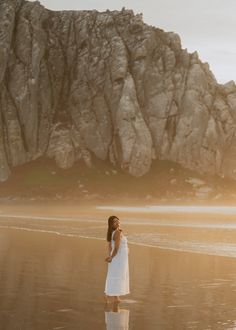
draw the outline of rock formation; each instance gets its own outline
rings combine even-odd
[[[45,9],[38,1],[30,2],[23,0],[0,0],[0,182],[8,178],[13,167],[45,155],[54,158],[59,167],[68,168],[81,158],[90,166],[94,157],[106,160],[136,176],[140,176],[148,172],[153,159],[171,160],[180,163],[185,167],[200,172],[236,177],[236,87],[233,81],[223,85],[219,85],[210,70],[208,64],[200,62],[197,52],[190,54],[182,48],[179,36],[145,24],[141,15],[136,15],[130,10],[100,12],[95,11],[69,11],[55,12]]]

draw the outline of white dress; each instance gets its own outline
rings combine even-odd
[[[116,255],[115,255],[110,263],[108,263],[108,269],[105,286],[105,294],[109,296],[120,296],[125,295],[130,293],[129,284],[129,270],[128,255],[129,251],[127,242],[127,238],[121,233],[121,239],[118,251]],[[112,249],[111,254],[115,246],[115,243],[113,239],[114,231],[113,231],[111,239]]]
[[[122,309],[117,312],[111,312],[113,311],[107,312],[105,312],[105,317],[106,329],[109,330],[128,330],[129,328],[129,310]]]

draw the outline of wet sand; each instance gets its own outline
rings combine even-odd
[[[29,231],[10,228],[0,228],[0,321],[1,329],[8,330],[20,330],[79,329],[83,330],[92,329],[116,329],[117,324],[123,325],[119,329],[151,330],[158,329],[164,330],[175,329],[234,329],[236,325],[236,262],[234,258],[229,258],[164,250],[130,244],[130,266],[131,292],[116,310],[104,305],[103,294],[107,266],[104,260],[106,253],[106,244],[104,240],[77,237],[64,232],[60,234],[46,232],[47,224],[45,219],[43,231]],[[104,225],[90,222],[91,229],[104,231]],[[60,222],[64,227],[68,227],[68,222]],[[28,220],[28,229],[32,230]],[[89,225],[80,223],[81,227]]]

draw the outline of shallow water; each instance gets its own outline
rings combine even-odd
[[[98,206],[97,209],[106,210],[117,212],[122,215],[138,215],[138,219],[130,221],[127,223],[135,225],[129,236],[130,242],[167,249],[205,254],[221,256],[236,257],[236,206],[198,206],[164,205],[148,205],[146,206]],[[139,229],[136,233],[135,231],[137,227],[143,225],[150,225],[151,231]]]
[[[55,217],[8,216],[0,215],[0,325],[6,330],[23,329],[115,329],[118,323],[123,326],[119,329],[167,329],[220,329],[236,329],[236,220],[232,217],[218,216],[211,217],[203,212],[200,217],[178,217],[174,214],[168,218],[142,215],[136,218],[133,214],[129,217],[125,216],[122,224],[130,244],[131,295],[127,297],[118,310],[104,306],[102,296],[107,266],[103,262],[106,251],[104,236],[106,229],[106,220],[99,216],[94,221],[91,217],[87,219]]]
[[[5,330],[60,329],[116,329],[117,323],[121,330],[130,329],[141,330],[164,329],[168,330],[175,329],[179,330],[186,329],[235,329],[236,323],[236,264],[234,258],[227,258],[163,250],[140,246],[130,245],[130,259],[131,295],[125,298],[118,309],[105,306],[102,299],[106,270],[104,259],[105,249],[103,241],[74,237],[60,236],[43,232],[33,232],[11,229],[2,229],[0,239],[0,320],[1,328]]]
[[[122,218],[122,224],[130,243],[132,244],[156,247],[166,249],[204,254],[231,257],[236,258],[236,220],[235,216],[222,213],[227,207],[209,207],[211,209],[220,211],[217,215],[209,216],[209,213],[200,213],[204,210],[205,211],[207,207],[194,207],[195,210],[199,208],[197,213],[194,213],[187,216],[184,213],[188,207],[172,206],[173,210],[179,209],[179,215],[168,213],[168,217],[164,214],[155,213],[157,207],[153,207],[155,211],[149,217],[147,214],[139,212],[137,218],[136,214],[131,212],[131,215],[124,214],[124,221]],[[88,217],[86,219],[77,217],[67,217],[8,215],[0,214],[0,228],[9,228],[22,229],[28,231],[50,232],[58,235],[72,237],[91,238],[104,240],[106,229],[106,219],[100,215]],[[123,207],[113,207],[115,212]],[[124,207],[125,211],[130,208]],[[145,209],[140,207],[134,209]],[[131,211],[135,207],[130,207]]]
[[[232,215],[236,215],[236,206],[210,206],[204,205],[206,206],[192,205],[157,205],[135,206],[112,206],[108,205],[110,206],[97,206],[97,209],[106,210],[111,210],[121,212],[128,212],[135,213],[133,212],[150,213],[170,213],[174,214],[179,213],[187,213],[191,214],[195,213],[206,214],[213,214]]]

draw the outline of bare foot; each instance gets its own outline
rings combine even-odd
[[[118,297],[120,296],[115,296],[114,299],[114,303],[120,303],[121,301],[122,300]]]

